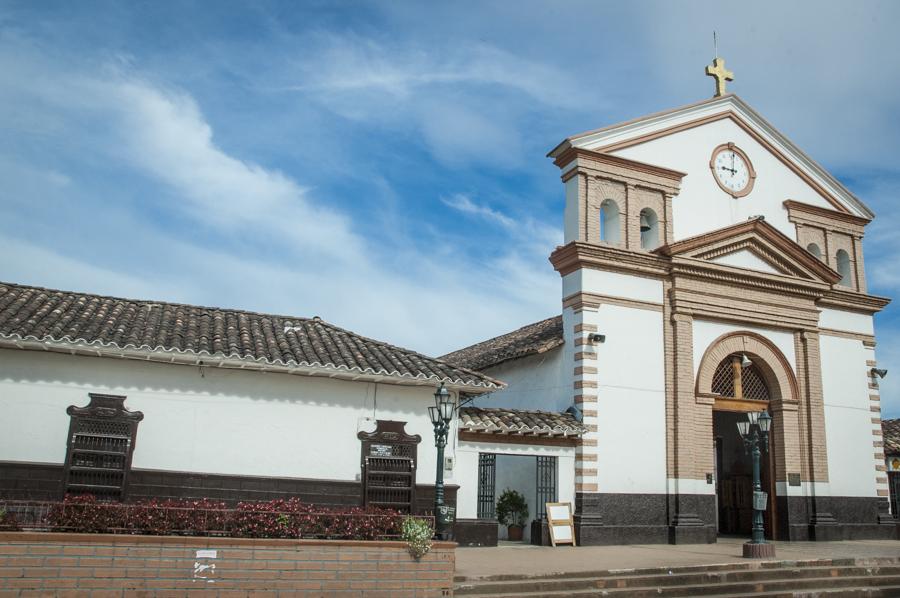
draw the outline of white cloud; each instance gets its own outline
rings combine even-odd
[[[463,213],[483,217],[490,221],[497,223],[511,230],[516,224],[513,219],[498,211],[486,205],[479,205],[474,202],[465,194],[458,193],[446,198],[440,200],[446,205]]]
[[[426,253],[411,245],[384,246],[355,232],[353,219],[295,178],[222,148],[196,100],[184,90],[163,86],[120,66],[100,72],[64,71],[20,51],[21,68],[8,80],[5,97],[0,97],[0,130],[15,125],[2,115],[5,102],[27,103],[34,123],[44,111],[52,115],[58,127],[40,132],[58,146],[73,145],[91,165],[103,160],[102,184],[80,171],[41,177],[42,167],[26,165],[29,177],[17,175],[18,167],[7,169],[17,178],[22,195],[15,199],[0,191],[0,204],[12,209],[29,228],[14,230],[0,224],[5,251],[0,259],[0,279],[83,291],[320,317],[368,335],[433,354],[446,352],[558,311],[557,276],[546,264],[546,250],[540,258],[520,258],[512,246],[498,258],[474,264],[460,252],[442,246]],[[48,196],[73,198],[65,212],[42,200]],[[0,166],[11,159],[0,146]],[[534,294],[536,285],[554,292]],[[31,229],[43,232],[29,240]],[[20,131],[24,139],[34,132]]]

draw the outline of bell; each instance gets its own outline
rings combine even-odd
[[[752,362],[745,354],[742,354],[741,365],[742,368],[746,368],[754,364]]]
[[[640,232],[648,232],[651,228],[649,221],[647,217],[644,213],[641,213],[639,218],[640,228]]]

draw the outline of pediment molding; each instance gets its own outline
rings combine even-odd
[[[842,278],[839,274],[760,217],[751,220],[686,239],[658,248],[657,253],[671,257],[691,258],[707,261],[743,250],[749,251],[785,276],[794,277],[810,281],[825,283],[829,285],[837,283]],[[738,267],[719,265],[733,269]]]
[[[610,153],[721,120],[728,119],[744,131],[820,195],[838,212],[867,219],[874,217],[872,211],[844,185],[816,162],[735,94],[725,95],[568,137],[547,155],[556,158],[572,147],[583,148],[603,153]]]

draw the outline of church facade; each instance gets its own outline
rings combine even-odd
[[[579,544],[714,542],[719,534],[749,534],[751,507],[750,465],[736,426],[753,413],[769,412],[773,424],[762,460],[766,534],[778,540],[897,538],[896,513],[891,513],[881,420],[873,317],[889,300],[867,293],[862,240],[874,215],[862,202],[738,97],[724,93],[706,101],[567,138],[549,153],[561,174],[565,194],[564,241],[549,257],[561,280],[561,314],[436,359],[343,330],[322,320],[91,295],[0,282],[0,501],[58,501],[66,492],[91,492],[112,500],[180,497],[231,501],[296,497],[315,504],[389,506],[417,513],[430,512],[438,468],[447,484],[447,502],[455,508],[457,540],[464,544],[494,544],[507,533],[495,520],[498,495],[507,488],[524,494],[533,520],[525,539],[546,543],[545,502],[571,502]],[[443,461],[437,462],[428,410],[440,385],[450,390],[458,406]]]
[[[763,452],[763,490],[769,494],[765,519],[767,537],[783,540],[817,540],[897,537],[897,526],[889,511],[880,410],[873,317],[889,300],[867,294],[862,239],[873,212],[736,95],[724,94],[699,103],[570,137],[548,154],[560,170],[565,191],[564,242],[549,258],[562,280],[562,315],[443,357],[507,381],[509,386],[476,403],[520,409],[573,410],[586,430],[577,442],[575,464],[575,521],[580,543],[713,542],[719,533],[750,533],[751,466],[736,425],[751,413],[768,412],[773,420],[767,450]]]

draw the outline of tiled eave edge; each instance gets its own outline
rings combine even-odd
[[[506,383],[478,374],[472,374],[486,379],[482,382],[467,381],[458,378],[404,374],[396,371],[379,370],[314,363],[298,363],[249,358],[236,355],[213,354],[205,351],[198,352],[173,349],[128,346],[122,347],[114,343],[90,342],[82,340],[62,339],[42,339],[32,336],[6,335],[0,334],[0,348],[5,348],[62,353],[85,356],[116,358],[172,364],[286,373],[290,374],[333,378],[343,380],[377,382],[411,386],[430,386],[442,383],[449,389],[479,394],[505,388]]]
[[[583,434],[584,430],[580,430],[556,428],[552,429],[548,428],[529,428],[515,429],[511,428],[505,430],[499,427],[480,426],[474,427],[460,426],[459,431],[490,436],[546,437],[555,438],[578,438]]]

